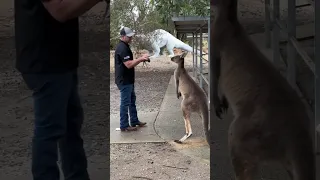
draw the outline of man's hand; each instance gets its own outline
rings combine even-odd
[[[138,65],[138,64],[142,62],[149,61],[149,55],[147,54],[145,54],[140,57],[136,59],[129,61],[124,62],[125,66],[129,69],[134,67]]]
[[[147,66],[146,61],[150,62],[149,55],[147,54],[143,54],[141,58],[141,62],[143,62],[143,67]]]
[[[143,54],[142,57],[140,57],[141,62],[148,61],[149,59],[149,55],[147,54]]]

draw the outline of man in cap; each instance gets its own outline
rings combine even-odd
[[[58,142],[64,179],[73,180],[90,180],[87,170],[87,160],[81,135],[81,129],[84,118],[83,111],[78,91],[78,78],[77,71],[79,63],[79,22],[78,17],[85,13],[102,0],[14,0],[15,20],[16,67],[21,74],[27,86],[33,91],[34,113],[35,117],[34,126],[35,127],[32,142],[32,170],[33,180],[56,180],[60,179],[59,168],[57,164],[58,156]]]
[[[142,55],[142,57],[135,59],[133,59],[133,54],[130,48],[129,44],[131,43],[133,35],[135,34],[133,30],[127,27],[123,27],[120,32],[120,37],[121,35],[120,41],[116,48],[114,60],[115,60],[115,83],[120,91],[121,96],[120,109],[120,127],[121,131],[133,131],[137,130],[136,126],[143,127],[147,123],[139,121],[137,114],[136,104],[136,97],[134,89],[135,77],[135,72],[134,67],[140,63],[149,60],[149,56],[146,54]],[[130,122],[131,126],[129,126],[129,121],[128,110],[130,117]]]

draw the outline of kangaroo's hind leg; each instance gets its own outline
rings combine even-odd
[[[255,173],[256,175],[257,168],[256,164],[252,164],[250,159],[246,160],[235,154],[233,154],[232,159],[232,163],[236,178],[236,180],[253,180],[254,178]]]
[[[292,180],[316,180],[315,155],[313,151],[313,147],[311,145],[307,145],[312,143],[307,141],[309,140],[304,140],[304,143],[302,138],[295,143],[299,144],[297,143],[300,141],[299,145],[296,145],[296,147],[290,148],[291,152],[290,151],[287,161],[290,163],[284,164],[284,165],[290,177],[292,177]]]
[[[192,130],[190,122],[191,111],[187,104],[186,105],[186,101],[184,98],[181,103],[181,107],[182,111],[185,124],[185,126],[186,134],[179,140],[174,140],[174,142],[178,143],[182,143],[192,135]]]
[[[229,128],[229,151],[233,168],[235,174],[236,180],[253,180],[254,177],[258,169],[258,166],[259,158],[256,154],[252,153],[255,152],[256,148],[255,143],[249,141],[255,141],[250,139],[246,140],[243,140],[243,133],[245,133],[245,130],[241,129],[241,124],[236,122],[238,120],[234,120],[231,124]]]

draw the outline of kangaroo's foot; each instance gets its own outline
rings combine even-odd
[[[181,144],[187,139],[192,136],[192,132],[190,133],[188,133],[183,136],[180,140],[174,140],[174,142]]]

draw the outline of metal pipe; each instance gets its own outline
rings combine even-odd
[[[199,76],[200,80],[200,88],[203,88],[203,81],[202,77],[203,67],[203,63],[202,59],[203,61],[202,56],[202,28],[200,28],[200,78]]]
[[[320,37],[318,33],[320,32],[320,1],[316,0],[314,2],[314,9],[315,15],[314,19],[315,29],[314,47],[315,59],[315,67],[316,71],[315,76],[315,127],[316,127],[320,126],[320,82],[319,78],[320,70],[320,48],[319,50],[320,44]],[[316,138],[315,149],[316,147],[317,152],[320,152],[320,132],[317,132],[315,136]],[[316,167],[318,167],[320,166],[319,162]]]
[[[200,79],[203,79],[207,85],[209,85],[209,81],[208,80],[204,75],[205,74],[201,74],[199,75],[203,78]]]
[[[289,39],[288,43],[291,43],[294,47],[297,52],[308,66],[313,73],[315,74],[315,66],[314,62],[307,53],[299,44],[299,43],[296,38],[293,37],[288,34]],[[288,33],[287,27],[286,29],[279,20],[276,20],[276,25],[280,27],[285,33]]]
[[[197,52],[198,46],[198,34],[196,31],[195,36],[195,50],[194,48],[195,54],[195,65],[196,69],[195,67],[196,73],[196,79],[198,79],[198,71],[197,73],[198,65],[198,55],[197,57],[198,53],[197,54],[198,50]]]
[[[272,36],[272,40],[273,58],[273,62],[277,68],[279,64],[280,66],[279,60],[280,62],[280,53],[279,51],[280,47],[279,43],[280,35],[280,28],[277,26],[276,25],[275,20],[278,19],[279,19],[280,9],[280,5],[279,0],[273,0],[273,21],[272,25],[273,27]]]
[[[211,44],[210,33],[211,35],[210,30],[211,32],[210,27],[211,29],[210,25],[210,21],[211,17],[208,21],[207,26],[208,24],[207,42],[208,40],[208,81],[209,79],[208,85],[208,98],[210,103],[210,90],[211,92],[210,84],[209,82],[211,82],[210,79],[211,75],[210,70],[210,59],[211,55],[210,48]],[[210,104],[209,105],[209,111],[210,109]]]
[[[195,56],[194,47],[193,50],[193,56],[192,61],[193,59],[193,66],[192,64],[193,68],[193,75],[195,78]],[[192,34],[192,47],[196,46],[195,45],[195,41],[194,43],[195,36],[193,32]]]
[[[196,31],[200,31],[199,30],[207,25],[207,23],[203,23],[205,24],[200,25],[198,29],[196,29]]]
[[[314,9],[315,7],[315,2],[312,0],[307,0],[311,6],[313,6]],[[318,3],[317,5],[319,5]],[[301,7],[301,6],[300,5],[300,7]]]
[[[212,111],[211,104],[212,106],[211,102],[213,102],[213,92],[211,86],[212,83],[213,85],[213,77],[212,70],[214,69],[211,62],[212,61],[211,42],[211,32],[213,29],[213,27],[211,27],[211,20],[213,17],[213,13],[211,9],[211,17],[209,21],[208,19],[208,58],[209,62],[208,63],[209,67],[208,72],[209,76],[208,93],[209,91],[208,96],[209,101],[208,104],[209,114],[209,118],[210,122],[213,122],[213,117],[214,119],[215,113],[213,109]],[[210,123],[210,129],[212,130],[214,127],[213,123]]]
[[[315,66],[314,62],[310,57],[305,50],[303,50],[299,44],[299,42],[295,39],[291,37],[289,40],[290,40],[290,42],[295,48],[298,53],[302,58],[309,68],[313,73],[314,75],[315,73]]]
[[[292,43],[287,43],[287,79],[288,81],[291,85],[292,86],[296,84],[296,51],[294,46]],[[288,0],[288,11],[287,26],[288,34],[287,38],[288,42],[289,42],[291,37],[296,38],[296,10],[295,8],[296,4],[296,0]]]
[[[266,48],[270,48],[271,46],[271,33],[270,31],[271,27],[270,12],[268,7],[270,6],[270,0],[265,0],[265,44]]]

